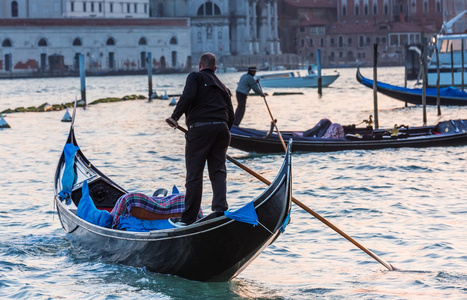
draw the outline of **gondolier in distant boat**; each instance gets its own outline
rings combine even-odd
[[[242,76],[239,81],[236,92],[237,103],[237,107],[235,113],[235,120],[234,125],[239,126],[243,118],[246,108],[246,103],[248,95],[251,89],[253,89],[255,93],[261,96],[265,96],[260,88],[259,88],[257,80],[253,77],[256,75],[257,68],[254,66],[250,66],[247,73]]]
[[[226,197],[226,154],[230,141],[230,129],[234,122],[234,115],[230,91],[217,77],[214,73],[217,68],[216,63],[216,57],[211,53],[206,53],[201,56],[199,63],[199,72],[193,72],[188,75],[182,96],[178,102],[171,117],[166,120],[170,126],[176,128],[180,117],[185,114],[188,131],[186,138],[185,158],[186,162],[186,186],[185,207],[180,218],[170,219],[174,224],[179,226],[188,225],[196,221],[202,198],[203,172],[206,161],[208,165],[209,175],[213,191],[212,210],[220,214],[228,209]]]

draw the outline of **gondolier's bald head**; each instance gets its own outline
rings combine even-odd
[[[199,70],[201,70],[207,68],[211,69],[215,71],[217,69],[216,62],[216,58],[214,54],[208,52],[206,53],[205,53],[201,56],[199,64]]]

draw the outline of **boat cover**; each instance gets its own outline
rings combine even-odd
[[[112,224],[112,219],[111,215],[108,211],[102,210],[97,209],[92,199],[89,194],[89,189],[87,181],[84,181],[82,187],[82,196],[78,205],[77,216],[97,226],[106,227],[110,228]]]
[[[65,166],[64,171],[61,182],[62,184],[62,189],[59,194],[60,199],[69,199],[71,202],[71,191],[73,186],[76,181],[76,178],[74,168],[74,164],[75,156],[79,148],[71,143],[67,143],[64,148],[63,152],[65,157]]]
[[[452,133],[467,132],[467,120],[465,121],[461,119],[457,120],[453,120],[445,121],[438,123],[438,131],[442,133]]]
[[[234,211],[228,210],[224,212],[224,215],[229,218],[238,221],[254,225],[258,225],[258,217],[255,210],[253,202],[249,202],[249,203],[238,209]]]
[[[133,207],[139,207],[154,213],[164,215],[177,213],[181,213],[185,207],[184,202],[185,198],[185,194],[175,193],[167,196],[157,197],[150,197],[141,193],[132,192],[125,194],[118,199],[111,213],[113,220],[112,227],[117,229],[121,216],[131,216],[130,211]],[[200,211],[198,218],[203,216],[201,210]]]
[[[145,220],[139,219],[130,215],[125,215],[120,218],[119,224],[117,225],[117,229],[128,231],[146,232],[154,230],[160,230],[174,228],[175,226],[170,223],[167,219],[159,220]]]

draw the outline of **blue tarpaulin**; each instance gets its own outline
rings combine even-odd
[[[136,218],[130,215],[125,215],[120,218],[120,221],[117,227],[118,229],[123,230],[129,231],[146,232],[154,230],[160,230],[174,228],[174,227],[167,219],[157,220],[144,220]]]
[[[61,181],[62,185],[62,189],[59,194],[61,200],[68,198],[71,194],[72,185],[76,182],[76,178],[74,170],[74,162],[76,153],[80,147],[74,145],[70,143],[67,143],[64,148],[63,152],[65,157],[65,166]]]
[[[258,225],[258,217],[255,210],[253,202],[249,202],[249,203],[242,207],[237,210],[233,211],[229,210],[225,211],[225,216],[231,219],[242,222],[247,223],[254,225]]]
[[[102,210],[97,209],[92,199],[89,194],[89,189],[87,181],[84,181],[82,187],[82,197],[78,205],[77,213],[78,217],[79,217],[95,225],[106,227],[111,227],[112,223],[112,217],[108,211]]]

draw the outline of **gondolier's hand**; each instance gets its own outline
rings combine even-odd
[[[166,121],[169,125],[170,126],[175,129],[178,127],[178,122],[172,118],[170,117],[166,119]]]

